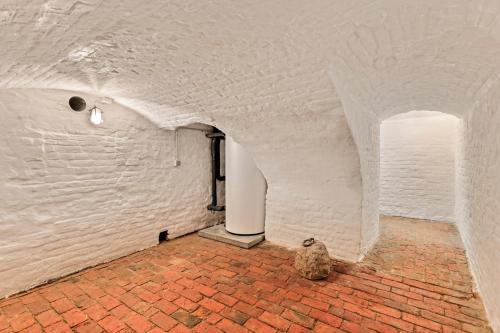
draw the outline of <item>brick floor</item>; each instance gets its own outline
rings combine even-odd
[[[481,301],[473,292],[464,252],[455,229],[451,225],[396,218],[383,218],[381,222],[381,241],[362,264],[350,264],[334,261],[335,270],[326,281],[314,282],[299,278],[292,267],[294,253],[266,243],[250,250],[240,249],[191,235],[163,243],[158,246],[82,272],[15,297],[0,302],[0,333],[13,332],[216,332],[381,332],[439,332],[448,333],[471,332],[491,332],[486,322]]]

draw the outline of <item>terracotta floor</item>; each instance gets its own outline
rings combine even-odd
[[[153,248],[80,273],[16,297],[0,302],[0,332],[165,332],[333,332],[489,332],[480,299],[472,292],[471,281],[462,247],[455,229],[451,225],[396,218],[384,218],[381,222],[382,233],[380,242],[361,266],[335,262],[335,270],[326,281],[312,282],[299,278],[292,267],[294,253],[265,243],[251,250],[236,248],[192,235],[163,243]]]

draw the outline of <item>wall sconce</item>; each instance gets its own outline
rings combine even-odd
[[[94,125],[101,125],[103,122],[103,114],[102,110],[94,106],[94,107],[89,110],[90,112],[90,122]]]
[[[103,119],[103,111],[95,105],[87,110],[90,112],[89,119],[90,123],[97,126],[102,124],[104,120]],[[69,99],[69,105],[72,110],[78,112],[84,111],[87,106],[86,100],[78,96],[74,96]],[[111,104],[112,100],[109,98],[103,98],[100,103],[107,104]]]

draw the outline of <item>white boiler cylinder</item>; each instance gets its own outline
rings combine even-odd
[[[249,153],[239,144],[226,135],[225,150],[226,162],[225,166],[226,180],[226,230],[232,234],[247,235],[259,234],[264,232],[265,210],[265,201],[267,189],[267,184],[263,175],[256,165]]]

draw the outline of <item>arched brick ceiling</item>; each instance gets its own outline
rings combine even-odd
[[[149,1],[138,4],[136,0],[121,1],[75,1],[69,0],[35,1],[10,1],[2,6],[1,22],[3,31],[0,44],[3,50],[0,64],[1,85],[5,87],[28,87],[59,88],[95,92],[116,98],[142,112],[152,112],[147,116],[159,122],[166,112],[170,120],[174,115],[183,118],[187,114],[238,107],[251,90],[253,97],[277,96],[270,82],[289,81],[291,90],[298,85],[289,77],[317,71],[317,67],[304,69],[310,53],[301,44],[295,45],[289,27],[296,15],[307,10],[308,4],[304,2],[258,3],[251,1]],[[282,11],[284,5],[291,10]]]
[[[500,1],[421,1],[415,2],[393,1],[376,1],[370,6],[359,9],[343,27],[341,36],[338,40],[332,68],[338,88],[347,94],[383,119],[394,114],[411,110],[438,110],[459,115],[470,109],[482,90],[486,90],[493,81],[497,80],[500,72]]]
[[[177,0],[172,1],[100,0],[4,0],[0,5],[0,48],[0,86],[6,88],[33,87],[79,90],[110,96],[142,113],[163,126],[192,121],[205,114],[208,120],[225,111],[253,110],[252,99],[259,99],[259,104],[287,103],[305,105],[302,109],[307,110],[307,101],[301,101],[300,96],[307,92],[333,89],[322,78],[329,69],[341,97],[349,96],[383,118],[392,114],[414,108],[440,110],[459,113],[474,103],[476,94],[498,75],[500,66],[500,2],[493,0],[425,0],[414,2],[395,0],[328,1],[324,0],[233,1],[229,0],[205,1]]]

